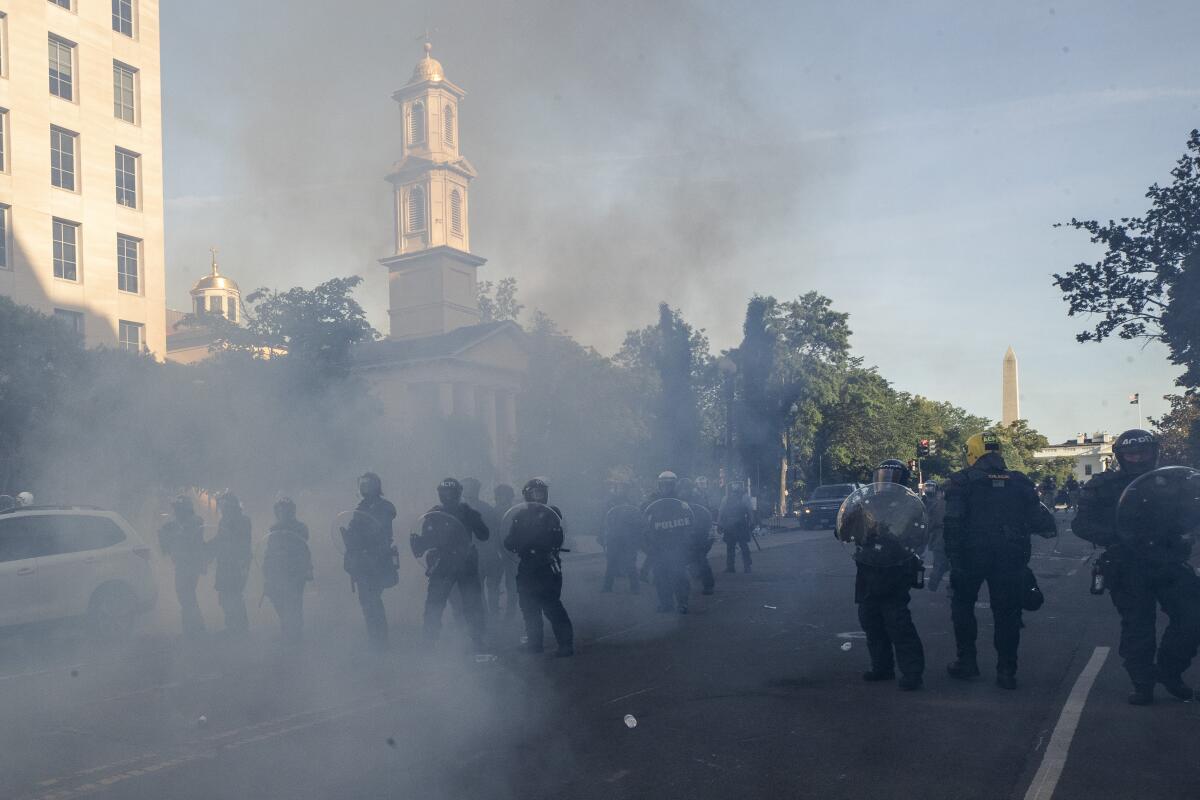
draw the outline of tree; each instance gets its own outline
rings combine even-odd
[[[355,345],[378,338],[378,333],[371,327],[361,306],[351,297],[351,293],[363,280],[358,276],[330,279],[311,290],[295,287],[281,293],[261,287],[244,298],[243,326],[239,326],[217,314],[188,314],[182,324],[210,328],[217,338],[214,349],[236,351],[271,359],[280,359],[297,368],[294,374],[316,383],[348,377],[352,363],[351,350]]]
[[[1036,482],[1047,476],[1054,476],[1060,484],[1074,469],[1075,459],[1067,457],[1059,457],[1051,459],[1035,459],[1035,453],[1049,447],[1049,439],[1029,426],[1027,420],[1019,420],[1007,426],[999,425],[991,427],[989,431],[996,434],[1001,440],[1002,454],[1009,469],[1022,471]]]
[[[1162,417],[1150,421],[1160,442],[1161,463],[1167,465],[1188,465],[1195,466],[1200,463],[1200,397],[1191,393],[1180,395],[1169,395],[1164,398],[1170,405],[1169,411]]]
[[[1064,226],[1088,232],[1092,242],[1103,245],[1107,252],[1097,263],[1077,263],[1069,272],[1053,276],[1069,305],[1069,315],[1097,313],[1101,317],[1092,328],[1076,335],[1079,341],[1101,341],[1114,333],[1123,339],[1144,339],[1162,341],[1169,347],[1171,362],[1186,368],[1178,384],[1192,387],[1200,385],[1200,324],[1196,311],[1200,297],[1200,162],[1200,130],[1191,130],[1186,151],[1171,172],[1173,182],[1167,186],[1151,185],[1146,194],[1152,205],[1144,216],[1105,222],[1073,219]]]
[[[518,321],[520,314],[525,306],[517,301],[517,282],[515,278],[507,277],[500,280],[498,284],[488,281],[478,284],[478,303],[482,322],[505,321]]]

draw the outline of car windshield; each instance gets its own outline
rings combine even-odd
[[[815,489],[809,500],[823,500],[838,499],[846,497],[852,492],[854,488],[853,484],[836,484],[834,485],[822,486]]]

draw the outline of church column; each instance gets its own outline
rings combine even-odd
[[[505,466],[500,463],[501,450],[497,427],[497,398],[495,388],[481,386],[477,388],[479,403],[479,414],[486,428],[489,441],[489,457],[498,472],[506,472]]]
[[[438,383],[439,401],[439,410],[442,416],[447,418],[453,415],[454,409],[454,385],[451,383]]]

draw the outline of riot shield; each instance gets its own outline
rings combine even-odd
[[[838,511],[834,533],[838,540],[853,546],[855,560],[867,565],[883,567],[899,565],[920,553],[927,543],[928,531],[925,508],[919,496],[905,487],[894,483],[874,483],[860,488],[847,497]]]
[[[458,518],[446,512],[434,510],[419,517],[410,538],[410,544],[413,554],[419,561],[423,556],[427,575],[432,574],[439,564],[449,558],[460,557],[466,554],[472,543],[471,533]]]
[[[699,504],[689,504],[694,516],[693,533],[693,542],[697,550],[702,553],[707,553],[715,540],[713,533],[713,520],[711,512],[706,506]]]
[[[636,541],[636,537],[643,525],[642,519],[637,507],[631,504],[620,504],[612,508],[606,513],[604,521],[604,538],[606,547],[613,542],[623,542]]]
[[[535,502],[523,502],[515,505],[506,512],[502,521],[500,534],[502,538],[507,537],[513,527],[514,523],[544,525],[556,525],[564,528],[562,517],[550,506]]]
[[[1174,538],[1191,539],[1200,528],[1200,471],[1184,466],[1172,466],[1156,469],[1137,478],[1123,491],[1117,507],[1116,532],[1120,540],[1135,547],[1154,541],[1161,542]]]
[[[695,516],[691,506],[675,498],[661,498],[650,504],[645,510],[647,541],[651,549],[669,552],[686,550],[695,529]]]
[[[1043,503],[1039,503],[1039,508],[1035,513],[1035,517],[1032,528],[1030,532],[1042,538],[1050,539],[1058,537],[1058,531],[1057,522],[1053,512]]]
[[[381,533],[380,525],[376,519],[365,512],[355,509],[341,512],[335,516],[330,529],[330,538],[338,552],[344,556],[347,549],[347,541],[354,543],[361,549],[363,541],[375,541]]]

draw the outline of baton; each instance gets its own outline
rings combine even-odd
[[[754,542],[758,551],[761,552],[762,548],[756,535],[752,531],[752,539]]]

